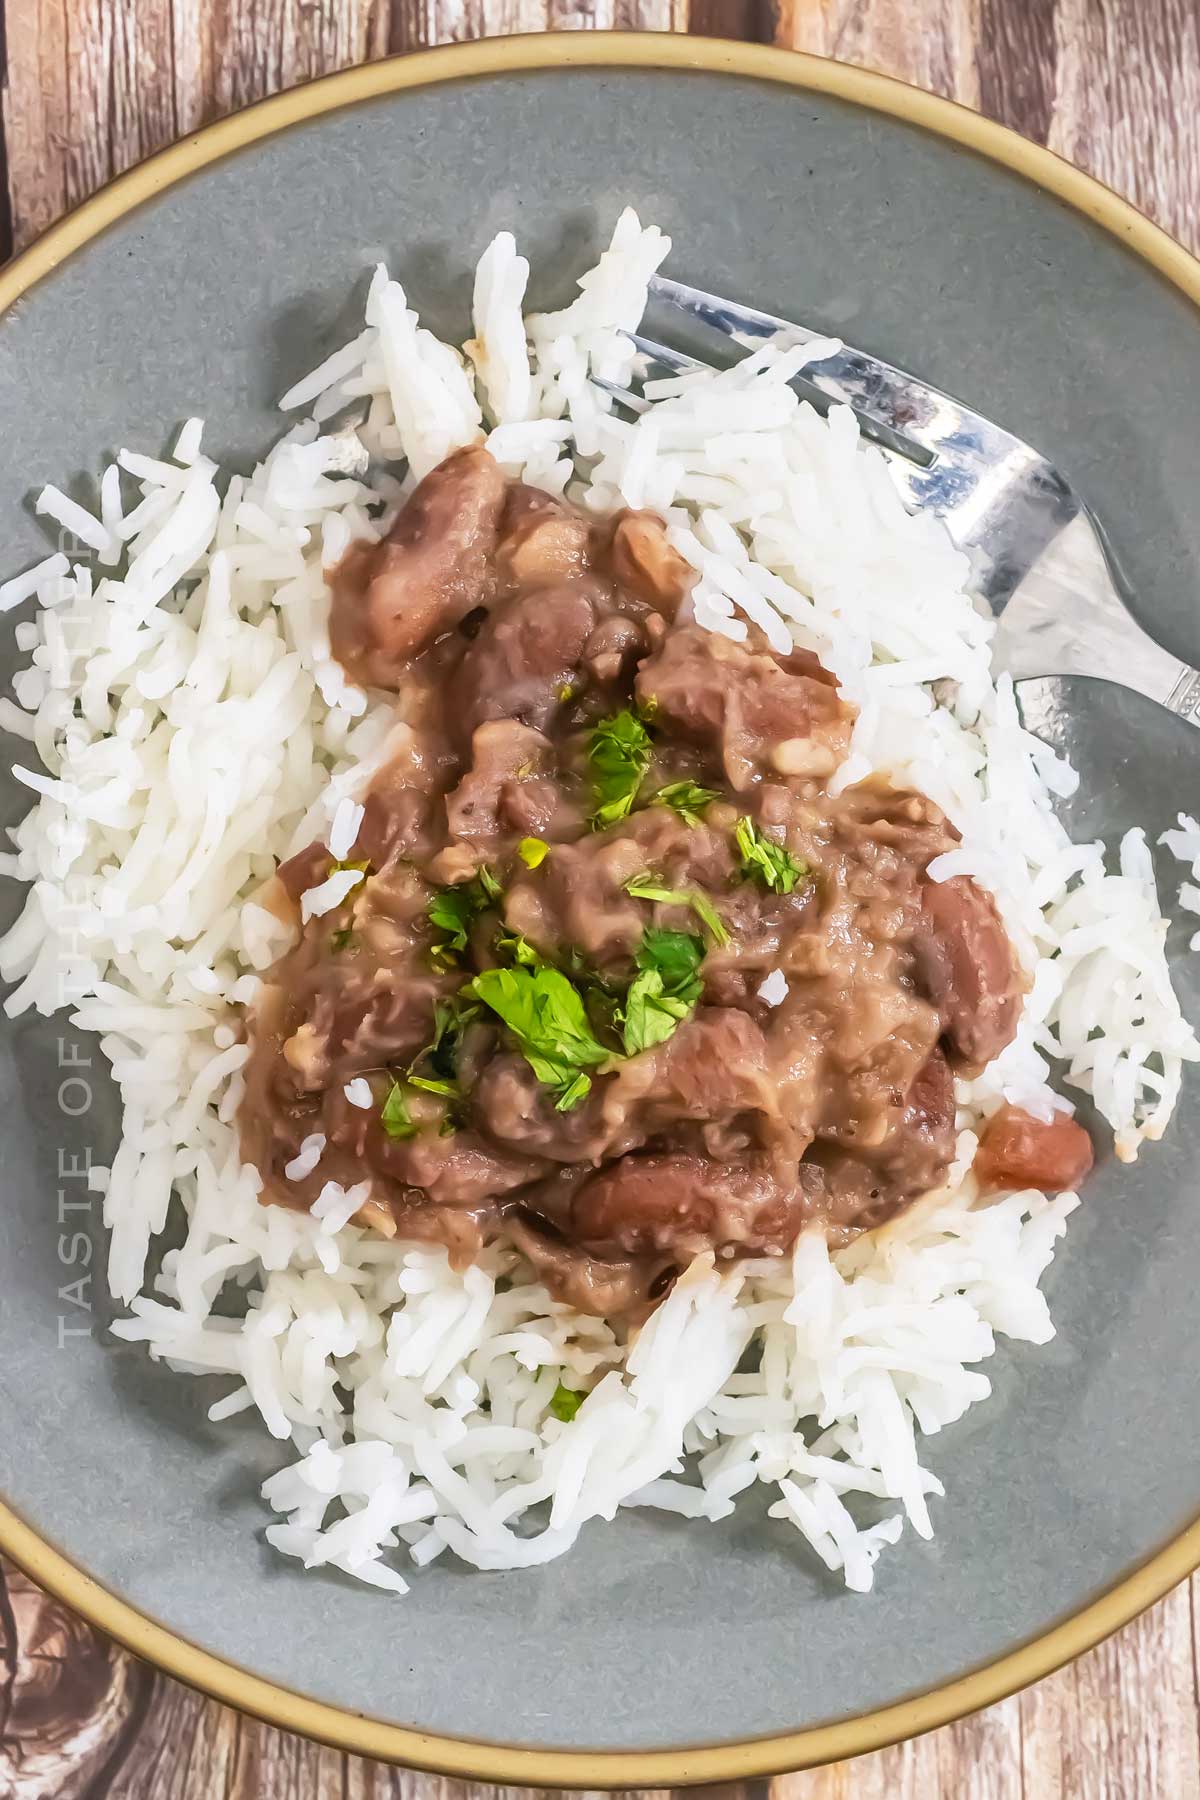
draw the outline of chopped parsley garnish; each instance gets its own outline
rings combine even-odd
[[[461,1106],[464,1098],[459,1077],[458,1062],[463,1031],[479,1013],[478,1005],[462,1003],[460,994],[447,999],[438,999],[434,1005],[434,1033],[431,1042],[419,1052],[403,1077],[393,1077],[393,1092],[399,1090],[395,1111],[408,1113],[404,1089],[428,1093],[448,1101],[439,1128],[441,1135],[451,1135],[461,1122]],[[389,1132],[393,1136],[410,1136],[412,1132]],[[390,1092],[384,1110],[392,1099]],[[388,1130],[386,1115],[382,1122]]]
[[[595,830],[605,829],[628,815],[650,762],[652,748],[649,733],[642,717],[631,709],[625,709],[598,724],[591,733],[587,754],[593,785],[594,806],[590,821]]]
[[[657,903],[687,905],[689,900],[685,892],[665,887],[651,871],[644,871],[632,877],[625,884],[625,888],[631,897]]]
[[[691,890],[688,895],[688,902],[693,911],[708,931],[716,944],[721,947],[727,946],[730,941],[730,934],[716,908],[705,894],[697,890]]]
[[[442,935],[433,947],[431,954],[435,962],[446,964],[456,963],[467,948],[470,931],[476,919],[492,905],[502,892],[499,882],[485,865],[472,880],[458,885],[437,890],[428,901],[427,915],[432,926]]]
[[[410,1071],[406,1078],[407,1084],[413,1088],[439,1096],[457,1099],[459,1090],[455,1082],[439,1077],[426,1076],[415,1074]]]
[[[631,897],[657,903],[690,907],[708,930],[717,945],[723,947],[729,943],[729,933],[716,909],[706,895],[696,890],[678,890],[665,887],[651,871],[645,871],[625,882],[625,888]]]
[[[586,1014],[594,1033],[602,1042],[609,1043],[616,1055],[620,1036],[620,1027],[623,986],[609,979],[592,965],[576,946],[564,949],[560,965],[582,997]]]
[[[504,963],[538,969],[552,966],[526,938],[518,933],[503,932],[497,935],[494,946],[497,957]]]
[[[591,1086],[586,1070],[608,1060],[610,1053],[599,1042],[590,1028],[581,996],[562,972],[546,965],[534,968],[525,965],[481,971],[462,991],[493,1011],[510,1031],[538,1080],[557,1091],[556,1109],[568,1111],[583,1100]]]
[[[466,884],[462,887],[440,890],[431,897],[426,911],[432,926],[443,935],[433,950],[434,959],[451,963],[467,948],[469,931],[480,910],[469,891],[471,884]]]
[[[536,837],[531,836],[523,838],[517,847],[517,855],[529,870],[537,870],[549,853],[550,846],[546,841]]]
[[[661,804],[671,807],[690,827],[699,824],[703,812],[711,803],[719,798],[718,792],[704,787],[692,780],[682,780],[659,789],[652,797],[651,804]]]
[[[562,1112],[571,1110],[585,1099],[591,1088],[591,1080],[587,1074],[580,1072],[560,1090],[556,1103],[556,1110]]]
[[[415,1136],[417,1128],[410,1115],[404,1091],[404,1086],[400,1080],[393,1078],[391,1086],[381,1108],[380,1122],[384,1131],[389,1138],[396,1140],[406,1140]]]
[[[586,1396],[583,1392],[569,1389],[559,1381],[550,1400],[549,1408],[554,1417],[566,1424],[575,1418]]]
[[[705,953],[702,939],[697,935],[651,927],[646,932],[635,959],[639,971],[629,989],[624,1002],[623,1045],[626,1055],[634,1055],[670,1038],[678,1024],[691,1015],[703,989],[699,969]]]
[[[474,879],[483,895],[490,901],[494,901],[502,895],[503,890],[501,884],[488,867],[483,864]]]
[[[330,946],[333,953],[338,953],[349,946],[353,936],[352,927],[344,927],[333,932],[330,939]]]
[[[764,836],[749,817],[742,816],[735,827],[735,839],[741,859],[742,873],[748,879],[754,879],[770,891],[789,895],[798,884],[808,880],[810,873],[806,865],[791,856],[785,847]]]
[[[694,1000],[698,998],[701,986],[699,971],[705,953],[702,939],[696,934],[652,926],[646,928],[641,945],[635,959],[639,970],[655,970],[662,976],[665,992]]]
[[[629,989],[624,1010],[623,1045],[626,1056],[633,1056],[669,1038],[683,1019],[693,1010],[684,1001],[664,994],[662,978],[656,971],[649,970],[638,974]]]
[[[437,1094],[459,1097],[458,1064],[462,1036],[468,1024],[480,1015],[478,1006],[463,1003],[459,994],[449,999],[438,999],[434,1005],[434,1033],[431,1042],[420,1051],[408,1070],[408,1080],[412,1086]]]

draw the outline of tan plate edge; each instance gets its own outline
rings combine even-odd
[[[544,1787],[683,1786],[779,1773],[859,1755],[932,1729],[1006,1697],[1078,1656],[1147,1608],[1200,1565],[1200,1519],[1088,1606],[1005,1656],[943,1686],[854,1719],[749,1741],[650,1752],[541,1750],[429,1735],[334,1707],[276,1686],[176,1636],[92,1580],[0,1501],[0,1551],[86,1620],[168,1674],[271,1724],[355,1753],[468,1779]],[[1057,156],[963,107],[879,74],[805,54],[727,41],[646,33],[566,33],[508,38],[451,46],[365,65],[273,97],[168,147],[99,191],[0,272],[0,310],[5,310],[73,253],[137,206],[211,163],[276,132],[364,100],[469,77],[557,68],[640,67],[727,73],[825,93],[901,118],[1012,169],[1103,226],[1200,306],[1200,262],[1119,196]]]

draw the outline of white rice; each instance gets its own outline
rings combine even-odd
[[[113,535],[104,524],[85,508],[54,487],[47,484],[35,500],[35,511],[52,519],[84,545],[94,550],[105,560],[116,548]]]
[[[21,574],[0,583],[0,612],[12,610],[36,595],[43,606],[47,604],[46,591],[54,580],[68,574],[70,565],[65,553],[57,552]]]
[[[304,1138],[295,1157],[284,1165],[284,1177],[290,1182],[300,1182],[307,1178],[317,1167],[326,1144],[325,1134],[315,1133]]]
[[[1200,915],[1200,822],[1181,812],[1178,816],[1178,828],[1166,831],[1160,840],[1178,860],[1190,866],[1190,879],[1181,883],[1178,902],[1184,911]],[[1196,930],[1189,942],[1189,948],[1194,951],[1200,949],[1200,930]]]
[[[333,910],[345,900],[351,890],[364,879],[363,871],[354,869],[341,869],[333,872],[326,880],[304,891],[300,900],[302,922],[306,922],[314,916],[322,916]]]
[[[1021,726],[1010,684],[989,673],[990,623],[969,599],[967,565],[937,526],[905,515],[879,452],[864,448],[843,408],[823,421],[794,397],[787,378],[828,346],[758,353],[727,374],[656,383],[653,410],[627,421],[593,380],[628,380],[633,328],[669,241],[626,211],[606,252],[565,311],[520,321],[528,268],[504,233],[476,271],[474,334],[464,356],[424,328],[384,269],[371,280],[364,329],[285,395],[285,407],[313,409],[247,478],[220,479],[189,419],[168,461],[122,450],[117,464],[140,493],[127,512],[115,467],[102,477],[100,519],[45,488],[44,508],[98,553],[100,572],[57,555],[0,587],[0,611],[36,597],[41,611],[17,628],[31,654],[0,719],[22,742],[19,775],[36,796],[2,869],[30,886],[23,914],[0,944],[8,1015],[69,1005],[75,1025],[98,1033],[123,1096],[123,1135],[111,1168],[91,1171],[110,1233],[109,1284],[128,1312],[113,1328],[182,1372],[225,1377],[213,1419],[253,1409],[290,1458],[263,1488],[277,1550],[402,1594],[401,1561],[421,1570],[447,1550],[480,1568],[530,1568],[568,1551],[586,1523],[636,1505],[714,1521],[759,1480],[777,1493],[772,1508],[850,1588],[863,1589],[906,1519],[925,1537],[941,1486],[919,1446],[990,1391],[978,1368],[1001,1334],[1041,1344],[1053,1330],[1039,1283],[1076,1200],[1023,1192],[976,1211],[970,1164],[985,1117],[1007,1099],[1047,1118],[1065,1105],[1051,1072],[1090,1095],[1125,1158],[1163,1131],[1197,1043],[1173,996],[1149,856],[1136,830],[1110,860],[1100,845],[1072,846],[1052,807],[1076,776]],[[735,638],[754,620],[777,645],[816,648],[860,711],[842,783],[882,770],[929,793],[963,834],[933,875],[969,874],[994,893],[1032,980],[1018,1038],[977,1081],[959,1084],[960,1149],[949,1187],[898,1225],[831,1258],[820,1235],[803,1236],[792,1255],[719,1270],[701,1257],[631,1341],[553,1301],[505,1246],[458,1274],[442,1250],[388,1242],[351,1222],[370,1188],[326,1182],[311,1215],[260,1205],[258,1172],[240,1162],[235,1124],[247,1051],[234,1027],[289,933],[259,898],[278,861],[317,840],[344,862],[357,841],[363,792],[396,730],[392,706],[350,684],[329,654],[325,573],[353,538],[378,537],[403,493],[449,450],[484,436],[506,470],[592,506],[647,505],[665,513],[676,548],[697,568],[696,619]],[[1200,912],[1200,828],[1185,818],[1167,841],[1193,868],[1182,904]],[[343,868],[302,896],[306,918],[335,907],[361,877]],[[188,1227],[147,1284],[146,1253],[174,1210]],[[356,434],[318,428],[353,403],[367,414]],[[314,1133],[290,1168],[311,1176],[325,1146]],[[244,1320],[213,1307],[230,1282],[246,1295]],[[346,1084],[350,1104],[372,1104],[362,1079]],[[587,1397],[567,1420],[559,1389]]]
[[[756,993],[771,1008],[779,1007],[787,997],[790,988],[782,969],[777,968],[770,971],[758,987]]]
[[[326,842],[331,855],[336,861],[346,860],[355,843],[364,817],[365,808],[347,795],[338,800]]]

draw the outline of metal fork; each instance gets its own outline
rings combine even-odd
[[[822,410],[837,401],[852,407],[864,433],[880,445],[902,497],[911,508],[930,511],[942,519],[954,544],[972,559],[973,584],[998,618],[993,665],[1021,678],[1069,674],[1100,678],[1139,691],[1194,725],[1200,725],[1200,672],[1163,649],[1134,619],[1121,597],[1097,523],[1064,475],[1031,446],[924,381],[847,345],[838,354],[814,363],[791,384]],[[782,348],[809,341],[820,335],[801,326],[661,276],[650,281],[650,298],[746,347],[776,340]],[[629,334],[640,353],[672,374],[711,366],[642,334]],[[625,407],[640,413],[649,403],[629,389],[610,389]]]

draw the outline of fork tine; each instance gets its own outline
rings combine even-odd
[[[923,461],[939,449],[939,432],[921,429],[941,419],[948,396],[904,371],[845,344],[837,354],[813,363],[804,373],[827,398],[850,406],[862,421],[884,429],[876,434],[886,444],[888,432],[902,439],[901,452],[913,455],[911,445],[924,452]],[[766,341],[781,336],[787,345],[812,342],[829,335],[656,274],[648,284],[651,297],[736,341]],[[967,411],[954,401],[956,412]]]
[[[651,296],[674,306],[688,315],[728,336],[742,333],[755,338],[770,339],[782,332],[788,333],[791,342],[806,342],[822,335],[785,320],[663,276],[655,274],[650,280],[649,289]]]
[[[854,410],[864,435],[909,463],[925,469],[933,459],[930,451],[906,434],[893,430],[887,423],[855,406]],[[675,374],[712,370],[713,366],[640,334],[625,333],[640,353],[663,365]],[[790,384],[801,398],[810,402],[823,416],[837,397],[802,373],[793,376]],[[625,398],[625,390],[610,389],[618,398]]]
[[[616,383],[593,375],[591,379],[592,384],[610,394],[617,403],[636,415],[648,412],[654,404],[641,395],[623,387]]]
[[[626,335],[640,353],[661,364],[675,374],[694,373],[710,367],[706,364],[671,347],[637,333],[626,333]]]
[[[933,453],[911,438],[855,407],[855,412],[864,435],[900,459],[905,468],[915,464],[918,470],[926,469],[934,460]],[[639,333],[623,333],[641,354],[676,375],[706,371],[713,374],[714,366]],[[835,398],[802,373],[792,377],[790,384],[800,398],[809,402],[824,416]],[[650,403],[642,396],[607,381],[597,380],[596,384],[604,388],[629,410],[640,414],[648,410]]]

